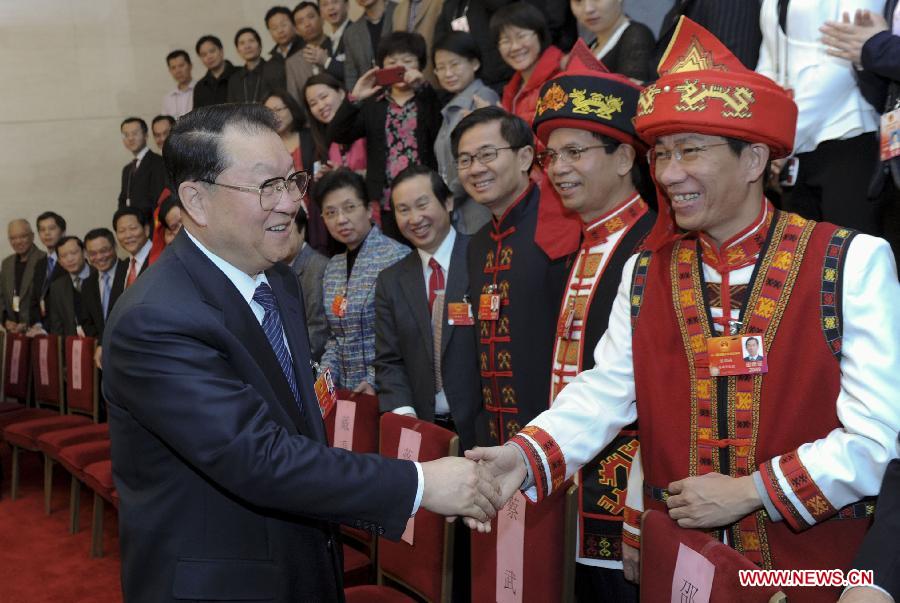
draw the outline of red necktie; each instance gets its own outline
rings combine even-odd
[[[435,299],[438,291],[443,291],[445,288],[445,281],[442,269],[439,263],[432,257],[429,261],[429,267],[433,270],[429,279],[428,294],[428,299],[430,312],[433,308]]]
[[[137,267],[136,258],[132,257],[131,259],[129,271],[127,275],[126,284],[126,288],[131,286],[137,278]]]

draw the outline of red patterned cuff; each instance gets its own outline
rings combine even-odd
[[[622,534],[622,540],[623,544],[629,545],[633,548],[640,549],[640,534],[636,534],[627,530],[623,529]]]
[[[797,531],[805,530],[812,525],[807,520],[784,490],[779,480],[779,471],[791,489],[790,494],[803,505],[804,510],[813,518],[813,523],[818,523],[832,516],[837,512],[821,491],[803,464],[796,450],[780,456],[777,471],[771,459],[759,466],[762,480],[773,504],[791,528]]]
[[[534,478],[538,501],[547,496],[560,487],[565,482],[566,468],[565,461],[560,447],[546,431],[534,426],[526,426],[521,432],[509,440],[522,448],[528,461]],[[549,475],[546,471],[549,467]]]
[[[625,506],[623,510],[623,519],[625,524],[638,531],[641,531],[641,520],[642,512],[627,506]]]

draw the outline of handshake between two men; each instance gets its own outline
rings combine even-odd
[[[461,516],[466,526],[481,532],[490,532],[491,520],[498,511],[523,483],[527,474],[525,462],[518,450],[508,445],[485,448],[476,448],[465,452],[465,458],[449,457],[422,463],[424,486],[421,506],[435,513],[447,516],[449,522]]]

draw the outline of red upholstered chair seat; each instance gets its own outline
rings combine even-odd
[[[4,439],[12,445],[32,450],[37,450],[37,437],[45,433],[70,428],[83,426],[89,424],[90,420],[85,417],[71,415],[57,416],[19,422],[8,425],[4,428]]]
[[[344,583],[345,587],[369,584],[372,582],[372,561],[367,554],[351,546],[343,544],[344,570]]]
[[[62,448],[83,443],[109,439],[109,429],[108,424],[91,424],[45,433],[37,437],[37,445],[40,451],[55,459]]]
[[[345,589],[345,597],[346,603],[405,603],[416,602],[417,600],[395,589],[383,586],[371,585],[363,585]]]
[[[112,494],[114,487],[111,464],[111,460],[107,459],[86,466],[83,471],[84,475],[84,483],[95,492],[99,494],[107,501],[113,503]]]
[[[22,422],[42,418],[56,417],[60,416],[58,412],[46,409],[26,408],[19,410],[14,410],[0,414],[0,431],[2,431],[5,427],[14,423]]]
[[[61,449],[57,459],[61,465],[78,479],[83,481],[85,479],[83,471],[85,467],[93,463],[109,459],[110,455],[111,443],[109,439],[78,444]]]
[[[22,404],[12,401],[0,401],[0,413],[4,413],[12,411],[21,410],[25,408]]]

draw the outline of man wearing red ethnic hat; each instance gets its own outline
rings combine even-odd
[[[537,158],[565,208],[578,214],[582,222],[582,244],[574,259],[559,314],[552,361],[550,403],[579,372],[595,366],[594,350],[606,326],[625,262],[640,249],[656,218],[638,192],[639,165],[647,149],[636,135],[633,124],[640,88],[625,76],[609,73],[581,40],[571,52],[566,71],[546,83],[541,90],[533,126],[544,147]],[[638,448],[636,423],[625,427],[603,451],[578,472],[579,498],[576,592],[579,600],[595,600],[594,593],[603,591],[608,599],[624,603],[639,600],[636,586],[626,581],[622,569],[622,525],[629,470]]]
[[[607,329],[593,355],[604,362],[578,376],[557,397],[551,409],[538,416],[505,446],[469,451],[503,477],[504,497],[520,487],[533,499],[544,498],[605,447],[627,425],[639,417],[645,507],[665,511],[683,527],[709,530],[763,569],[847,569],[867,527],[873,506],[863,500],[876,494],[887,463],[898,454],[897,433],[900,428],[900,286],[890,248],[883,240],[775,210],[762,194],[766,163],[791,151],[797,109],[786,93],[769,79],[746,70],[722,44],[701,27],[683,17],[659,68],[661,79],[641,92],[634,127],[651,149],[650,159],[659,197],[660,214],[643,252],[627,261]],[[834,601],[838,589],[786,587],[790,601]],[[742,346],[751,335],[759,341],[761,361],[743,361]]]

